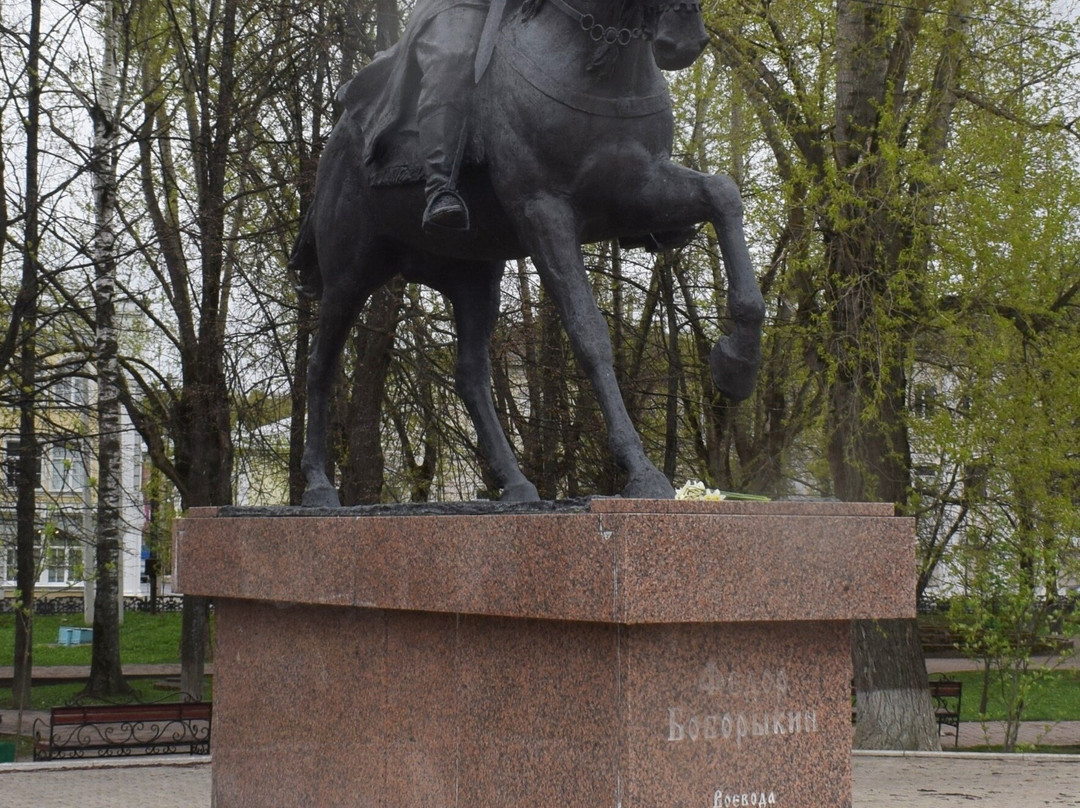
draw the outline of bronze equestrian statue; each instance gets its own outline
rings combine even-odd
[[[489,342],[498,312],[504,261],[529,255],[559,313],[577,359],[594,388],[607,425],[612,456],[628,476],[623,497],[672,498],[673,486],[646,456],[616,386],[608,327],[593,298],[579,245],[616,238],[626,243],[669,245],[706,220],[714,225],[726,269],[731,330],[714,348],[709,361],[716,389],[733,401],[750,395],[758,368],[764,304],[753,273],[743,231],[741,198],[731,178],[698,173],[672,162],[673,116],[667,85],[660,71],[688,67],[705,48],[707,37],[697,3],[650,0],[491,0],[498,17],[485,27],[479,46],[476,87],[467,88],[464,122],[433,130],[427,126],[417,48],[435,15],[416,12],[399,44],[374,60],[341,91],[346,105],[320,160],[315,194],[290,260],[302,293],[322,300],[308,369],[309,419],[302,466],[307,479],[305,506],[337,506],[338,496],[326,473],[329,395],[335,365],[353,323],[372,292],[396,274],[441,291],[452,304],[459,342],[455,381],[475,427],[482,452],[507,501],[537,500],[537,489],[523,474],[495,413],[490,386]],[[454,212],[445,224],[432,222],[425,185],[436,202],[440,186],[458,195],[469,220]],[[442,131],[440,144],[430,149],[424,131]],[[441,150],[442,169],[432,172],[430,152]],[[462,27],[475,36],[479,17],[473,14]]]

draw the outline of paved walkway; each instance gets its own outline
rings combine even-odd
[[[964,671],[982,671],[982,665],[981,661],[962,657],[927,657],[926,662],[927,672],[931,674]],[[1080,669],[1080,653],[1076,651],[1066,658],[1043,656],[1032,656],[1030,663],[1030,668],[1048,667],[1054,669]]]
[[[853,755],[853,808],[941,808],[945,806],[974,806],[978,808],[1034,808],[1041,806],[1076,808],[1080,803],[1080,756],[1036,755],[985,755],[957,753],[891,754],[860,753]]]
[[[1080,802],[1080,757],[1040,755],[1022,756],[975,755],[942,753],[908,755],[856,753],[853,758],[853,808],[941,808],[945,806],[973,806],[977,808],[1036,808],[1040,806],[1075,808]],[[0,791],[4,805],[58,808],[127,808],[134,805],[162,808],[211,808],[210,767],[205,759],[179,758],[170,760],[128,761],[121,763],[52,763],[0,765]],[[294,808],[284,805],[272,808]]]
[[[170,759],[131,760],[122,762],[64,762],[0,764],[0,805],[32,808],[130,808],[134,806],[152,806],[156,808],[211,808],[210,768],[207,759],[177,757]]]
[[[90,666],[35,666],[33,670],[33,683],[38,684],[53,684],[61,682],[85,681],[89,678]],[[152,678],[175,679],[180,677],[180,664],[129,664],[122,666],[125,676],[131,678]],[[0,687],[11,687],[14,675],[12,666],[0,666]],[[207,663],[204,670],[207,675],[213,675],[213,663]]]

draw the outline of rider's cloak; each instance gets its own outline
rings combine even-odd
[[[377,163],[382,155],[386,140],[391,134],[406,128],[415,129],[415,113],[421,76],[413,54],[414,47],[432,19],[444,11],[461,6],[485,9],[489,7],[489,0],[418,0],[401,37],[393,46],[377,54],[373,60],[338,90],[337,97],[362,132],[364,161],[368,164]],[[471,70],[472,58],[467,62]]]

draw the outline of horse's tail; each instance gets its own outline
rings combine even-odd
[[[288,261],[287,267],[294,281],[294,286],[298,293],[310,299],[320,299],[323,289],[323,285],[315,242],[313,216],[314,205],[312,205],[303,218],[297,238]]]

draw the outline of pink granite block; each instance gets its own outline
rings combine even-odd
[[[470,617],[462,619],[459,627],[461,716],[459,805],[611,805],[616,792],[620,716],[617,659],[618,628],[606,624]]]
[[[911,519],[864,515],[854,506],[835,507],[836,513],[790,514],[788,503],[775,503],[776,514],[736,512],[750,508],[759,512],[772,503],[685,503],[686,512],[667,507],[654,514],[639,500],[640,511],[557,514],[313,518],[309,517],[201,518],[184,520],[176,529],[177,586],[186,593],[380,608],[559,619],[634,622],[671,622],[705,620],[847,619],[914,616],[911,588],[916,563]],[[794,503],[798,510],[823,503]]]
[[[626,634],[624,646],[627,729],[624,803],[625,807],[662,805],[712,805],[714,793],[775,795],[777,805],[798,807],[850,805],[850,725],[848,631],[846,623],[751,623],[631,627]]]
[[[375,611],[223,600],[216,602],[215,713],[213,732],[213,790],[216,807],[260,808],[269,805],[379,805],[382,797],[370,775],[385,768],[383,742],[386,616]],[[367,774],[360,779],[349,774],[358,766]],[[349,782],[346,791],[334,785]]]
[[[709,805],[714,793],[766,793],[790,808],[849,805],[850,728],[848,634],[846,622],[641,625],[637,626],[406,613],[327,607],[291,607],[228,600],[220,602],[214,744],[214,794],[217,808],[279,804],[403,806],[439,805],[510,806],[525,800],[544,805]]]
[[[362,520],[353,535],[359,546],[354,557],[361,571],[357,584],[356,602],[392,608],[435,610],[462,613],[551,616],[566,619],[589,619],[611,609],[610,588],[614,548],[595,529],[595,519],[583,514],[568,515],[538,514],[507,518],[498,516],[402,517]]]
[[[627,514],[605,517],[604,524],[620,542],[619,585],[619,619],[626,622],[720,621],[805,619],[822,620],[912,616],[913,599],[909,586],[916,568],[912,521],[900,518],[756,516],[752,517],[706,514]]]
[[[312,519],[307,517],[186,519],[175,530],[178,587],[189,593],[382,608],[576,619],[609,619],[613,616],[614,544],[597,528],[597,518],[587,514],[563,515],[537,514],[512,518],[484,516]]]
[[[887,517],[895,515],[895,506],[890,503],[856,503],[829,501],[778,500],[774,501],[734,500],[707,501],[703,500],[674,500],[628,499],[613,497],[609,498],[595,498],[589,501],[589,510],[593,513],[678,514],[704,514],[746,516],[769,515],[804,516]]]
[[[592,744],[598,740],[594,728],[611,726],[617,719],[619,710],[617,672],[611,664],[618,652],[618,630],[611,624],[530,620],[510,620],[474,617],[463,620],[460,630],[463,657],[461,679],[464,735],[504,745],[528,738],[554,745]],[[615,738],[602,738],[614,750]]]
[[[457,627],[460,618],[451,615],[404,612],[387,612],[384,652],[386,675],[382,713],[380,749],[386,757],[379,791],[394,795],[391,805],[402,808],[425,808],[432,805],[453,805],[459,786],[458,762],[461,726],[461,699],[458,685],[460,648]]]
[[[760,800],[787,808],[850,807],[849,621],[856,618],[914,616],[914,525],[880,507],[812,503],[668,503],[600,501],[589,513],[373,517],[242,517],[207,514],[179,521],[175,531],[179,585],[190,593],[214,597],[217,605],[213,787],[215,808],[309,805],[389,808],[542,806],[649,808],[664,805],[710,808]]]

